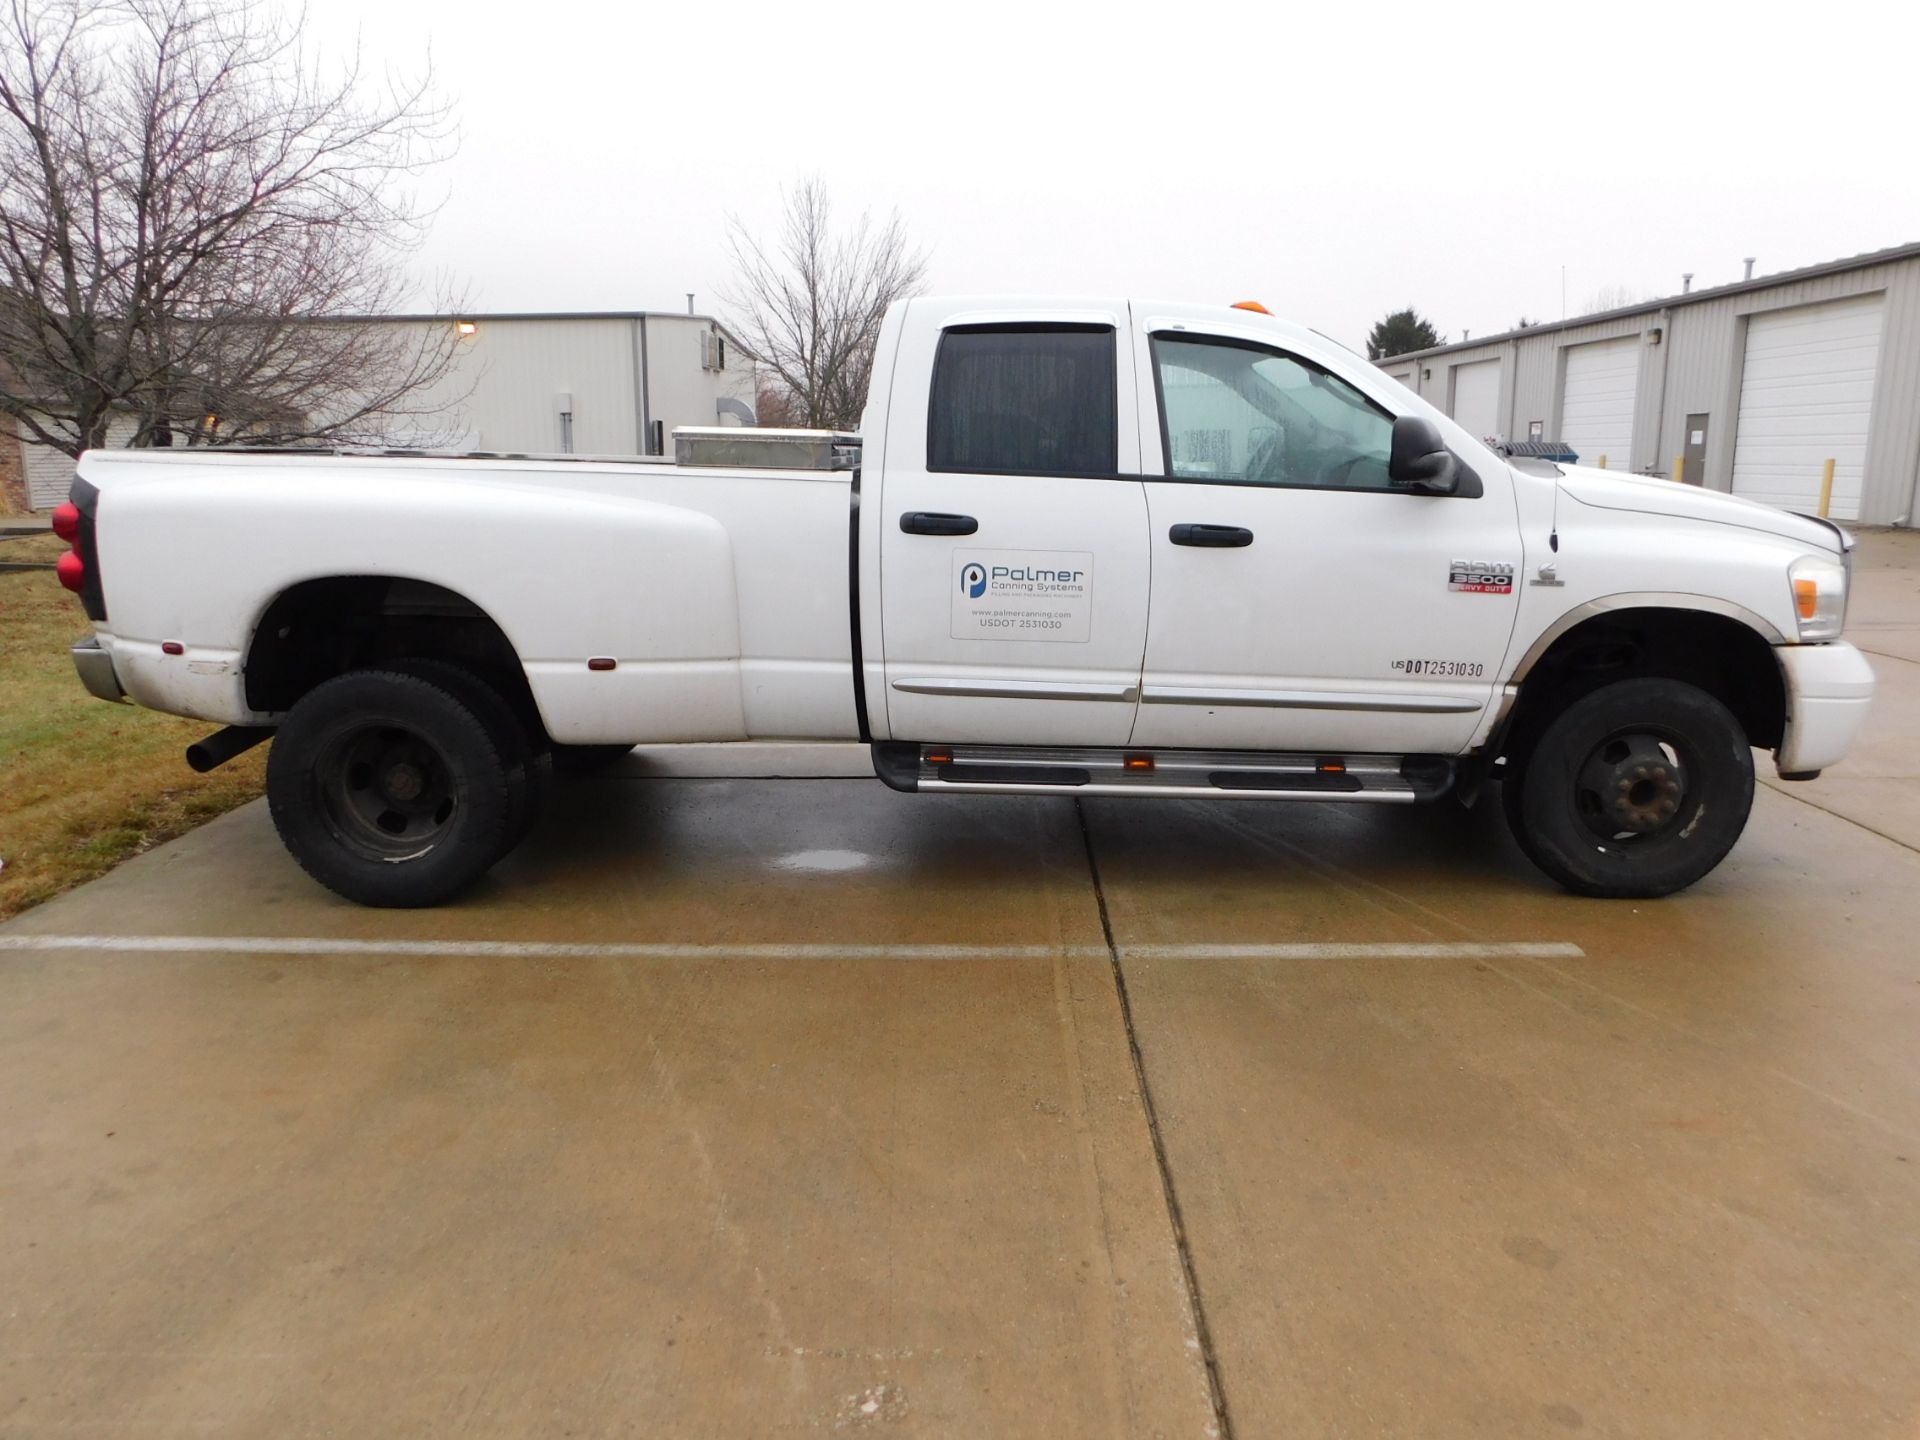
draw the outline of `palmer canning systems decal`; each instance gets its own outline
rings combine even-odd
[[[1075,552],[963,549],[954,551],[951,590],[951,637],[957,639],[1007,639],[1052,642],[1086,642],[1090,639],[1093,553]]]

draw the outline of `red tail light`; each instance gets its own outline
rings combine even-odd
[[[62,585],[79,596],[87,616],[97,623],[107,621],[96,527],[99,497],[98,488],[76,474],[71,486],[69,502],[56,507],[52,520],[54,529],[71,544],[72,550],[56,562],[57,577]]]
[[[56,565],[56,572],[59,583],[65,588],[77,594],[81,593],[85,585],[86,575],[86,566],[78,553],[69,551],[60,556]]]

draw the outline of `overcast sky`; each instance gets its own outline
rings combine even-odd
[[[688,289],[711,311],[727,281],[724,215],[771,224],[782,184],[817,173],[846,215],[897,208],[929,254],[933,290],[1102,293],[1226,302],[1249,297],[1356,346],[1385,310],[1414,303],[1451,339],[1562,314],[1578,312],[1607,286],[1649,296],[1737,279],[1746,254],[1763,274],[1920,238],[1912,62],[1920,21],[1911,5],[1425,5],[983,4],[855,6],[494,0],[308,0],[313,33],[334,47],[358,34],[368,58],[405,70],[431,58],[459,121],[459,154],[435,176],[447,199],[419,265],[465,286],[481,310],[683,308]]]

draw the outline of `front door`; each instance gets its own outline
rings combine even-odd
[[[1393,413],[1328,367],[1255,332],[1211,335],[1148,321],[1138,342],[1143,414],[1153,405],[1162,423],[1147,485],[1154,589],[1135,745],[1356,753],[1453,753],[1467,746],[1493,695],[1515,616],[1520,544],[1508,472],[1484,459],[1460,495],[1428,497],[1390,486],[1387,469]]]
[[[884,661],[889,732],[901,741],[1123,746],[1133,725],[1146,628],[1149,562],[1126,312],[1035,316],[957,312],[933,321],[916,305],[908,315],[895,377],[930,377],[916,384],[902,380],[890,397],[883,475],[880,547]]]

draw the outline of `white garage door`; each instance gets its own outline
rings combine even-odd
[[[1456,366],[1453,373],[1453,393],[1452,418],[1476,438],[1497,434],[1499,419],[1500,361],[1495,359]]]
[[[1580,345],[1568,349],[1559,437],[1577,454],[1581,465],[1598,466],[1603,455],[1608,469],[1631,469],[1633,426],[1642,344],[1638,335]]]
[[[1858,517],[1882,323],[1883,297],[1871,296],[1755,316],[1749,322],[1736,435],[1733,492],[1782,507],[1810,511],[1817,507],[1825,460],[1836,460],[1831,514],[1840,520]]]

